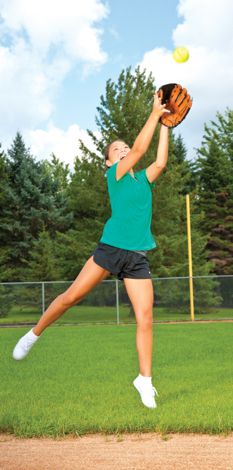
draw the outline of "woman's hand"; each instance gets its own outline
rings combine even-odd
[[[162,102],[162,95],[158,93],[160,92],[155,92],[154,96],[153,111],[158,117],[159,118],[165,113],[170,113],[170,111],[166,109],[166,104],[163,105]]]

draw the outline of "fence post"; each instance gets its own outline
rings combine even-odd
[[[44,286],[44,282],[42,282],[42,316],[45,310],[45,293]]]
[[[118,326],[120,322],[119,317],[119,293],[118,282],[119,282],[117,278],[116,281],[116,304],[117,320],[117,324]]]
[[[190,306],[191,320],[193,321],[195,320],[194,309],[194,305],[193,286],[193,282],[192,261],[192,251],[191,232],[190,211],[190,198],[188,193],[186,196],[186,202],[187,222],[187,228],[188,248],[189,268],[189,278],[190,298]]]

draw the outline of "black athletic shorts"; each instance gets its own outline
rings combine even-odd
[[[119,248],[106,244],[102,242],[99,242],[96,249],[92,252],[94,262],[110,272],[112,274],[117,276],[119,280],[123,280],[123,278],[142,279],[151,279],[151,274],[147,257],[145,251],[136,251],[123,249]]]

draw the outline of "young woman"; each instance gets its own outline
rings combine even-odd
[[[168,112],[162,104],[159,95],[155,93],[153,106],[150,116],[136,139],[131,150],[125,142],[117,140],[108,145],[106,152],[107,178],[112,214],[105,224],[102,236],[96,248],[71,286],[51,303],[34,328],[20,339],[13,350],[13,359],[20,360],[25,357],[45,329],[71,307],[79,302],[99,283],[111,274],[117,275],[119,279],[124,280],[126,290],[134,310],[137,324],[136,343],[140,371],[133,384],[140,394],[143,404],[150,408],[156,408],[156,403],[154,397],[157,392],[152,383],[152,340],[153,308],[153,286],[146,251],[155,248],[156,244],[150,230],[152,211],[152,197],[151,188],[155,185],[154,181],[158,178],[166,165],[168,154],[168,128],[161,125],[156,161],[146,168],[134,173],[133,167],[142,157],[148,148],[159,120],[163,113]]]

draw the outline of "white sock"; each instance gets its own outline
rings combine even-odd
[[[139,375],[138,375],[140,379],[141,380],[145,383],[151,383],[152,381],[152,377],[148,376],[150,377],[144,376],[139,373]]]
[[[35,335],[35,334],[32,329],[27,333],[27,334],[34,343],[39,337],[40,336]]]

